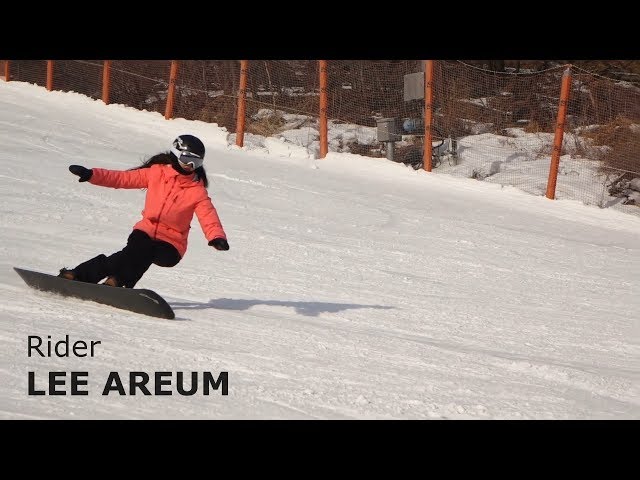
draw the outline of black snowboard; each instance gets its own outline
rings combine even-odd
[[[152,290],[114,287],[71,280],[48,274],[14,267],[14,269],[30,287],[40,290],[91,301],[151,316],[169,319],[174,319],[175,315],[171,307],[162,297]]]

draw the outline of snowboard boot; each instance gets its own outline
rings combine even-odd
[[[121,286],[118,281],[114,276],[109,276],[103,283],[103,285],[105,285],[113,287],[119,287]]]
[[[74,271],[66,268],[61,268],[58,276],[70,280],[76,280],[76,276]]]

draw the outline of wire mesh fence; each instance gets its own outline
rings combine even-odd
[[[400,130],[400,125],[411,126],[411,131],[419,129],[424,110],[424,101],[418,100],[404,101],[404,76],[422,71],[422,61],[389,60],[361,61],[334,60],[328,62],[328,118],[333,130],[329,132],[329,151],[348,152],[367,156],[380,157],[385,156],[388,144],[377,142],[377,124],[383,120],[387,126],[387,119],[394,119],[392,130]],[[394,161],[410,163],[419,156],[418,149],[414,147],[414,139],[401,140],[395,144]]]
[[[537,195],[543,195],[546,188],[560,94],[561,79],[564,68],[560,67],[539,72],[510,73],[489,71],[460,62],[437,62],[434,74],[435,93],[434,128],[437,136],[444,138],[441,142],[456,140],[457,147],[453,155],[438,157],[437,148],[443,148],[436,144],[436,162],[434,171],[507,185],[512,185]]]
[[[184,61],[180,62],[177,80],[174,111],[174,116],[192,120],[198,120],[210,123],[215,123],[231,132],[235,131],[237,108],[237,95],[239,75],[239,61],[233,60],[229,61]]]
[[[102,93],[102,74],[103,62],[100,60],[63,60],[54,62],[53,73],[53,84],[56,90],[76,92],[94,99],[101,99]]]
[[[33,84],[44,87],[46,86],[47,64],[46,60],[10,60],[10,77],[12,81],[20,81]]]
[[[274,60],[250,60],[248,64],[246,98],[246,132],[250,135],[269,137],[281,137],[286,135],[290,142],[314,155],[319,151],[319,73],[318,61],[308,60],[290,60],[286,61]]]
[[[640,178],[640,88],[628,82],[616,82],[577,68],[573,75],[572,100],[569,104],[568,126],[574,144],[571,157],[565,161],[565,168],[575,177],[580,178],[580,174],[587,168],[588,174],[583,176],[574,195],[587,204],[595,204],[601,207],[629,204],[629,183],[635,178]]]
[[[55,90],[76,92],[94,99],[103,98],[108,77],[108,102],[176,117],[213,123],[227,129],[229,145],[234,143],[238,127],[250,142],[263,144],[273,138],[295,145],[317,159],[320,155],[320,105],[321,101],[319,61],[312,60],[248,60],[243,122],[238,122],[241,63],[237,60],[192,60],[179,62],[174,90],[170,85],[171,60],[114,60],[106,70],[104,60],[65,60],[48,63],[53,66],[52,84]],[[562,77],[568,68],[566,64],[540,70],[497,71],[460,61],[435,61],[432,86],[432,172],[514,186],[535,195],[545,195],[558,118]],[[616,81],[571,65],[571,82],[555,194],[555,198],[579,199],[585,203],[640,213],[640,192],[634,193],[640,178],[640,85],[627,81]],[[329,60],[326,67],[326,110],[328,121],[327,152],[348,152],[371,157],[385,157],[416,169],[424,168],[425,110],[424,60]],[[0,75],[12,80],[47,86],[47,60],[13,60],[0,62]],[[393,143],[380,139],[380,123],[393,124],[397,134]]]
[[[169,81],[170,61],[161,61],[113,60],[110,69],[111,76],[110,103],[128,105],[140,110],[164,113]]]

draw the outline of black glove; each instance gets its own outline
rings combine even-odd
[[[69,171],[75,175],[79,176],[79,182],[84,182],[88,181],[91,177],[93,173],[91,169],[88,169],[82,166],[76,165],[69,166]]]
[[[229,250],[229,245],[226,239],[222,238],[216,238],[208,242],[208,246],[212,246],[217,250]]]

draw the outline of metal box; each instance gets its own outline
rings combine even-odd
[[[399,122],[397,118],[381,118],[377,120],[377,140],[380,142],[394,142],[402,140]]]
[[[416,100],[424,99],[424,90],[425,72],[419,72],[415,73],[404,75],[404,101]]]

